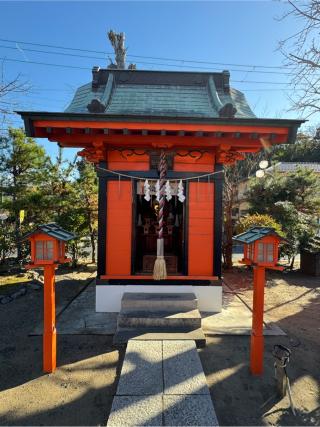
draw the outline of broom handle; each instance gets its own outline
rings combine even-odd
[[[166,166],[166,155],[164,151],[165,150],[162,150],[160,156],[160,163],[159,167],[160,171],[160,178],[159,182],[160,186],[159,210],[158,220],[159,224],[159,234],[158,238],[163,240],[163,227],[164,223],[163,218],[164,214],[165,194],[164,188],[165,189]]]

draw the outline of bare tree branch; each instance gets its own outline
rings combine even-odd
[[[286,19],[290,18],[299,19],[302,24],[302,28],[294,34],[279,42],[279,49],[284,56],[285,60],[285,65],[292,69],[292,77],[291,81],[292,89],[292,95],[289,97],[292,105],[292,110],[299,110],[304,113],[309,117],[320,112],[320,80],[319,76],[320,62],[320,45],[319,41],[320,21],[320,0],[313,0],[306,2],[288,0],[290,10],[283,15],[282,19]]]
[[[320,10],[320,7],[318,2],[314,1],[312,1],[310,6],[304,9],[300,8],[293,2],[289,0],[288,1],[288,2],[295,10],[298,14],[298,16],[303,16],[309,20],[313,21],[314,20],[320,22],[320,18],[318,18],[317,13],[319,14]]]
[[[6,121],[6,117],[9,116],[15,115],[14,110],[19,104],[19,95],[27,92],[30,90],[30,86],[25,82],[21,80],[21,74],[17,75],[14,79],[6,79],[4,69],[4,60],[1,65],[0,88],[0,119],[3,125]],[[3,128],[0,129],[3,130]]]

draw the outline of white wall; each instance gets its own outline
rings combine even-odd
[[[194,293],[198,299],[198,307],[200,311],[209,312],[220,312],[222,308],[222,285],[206,286],[171,285],[160,286],[156,285],[96,285],[96,312],[119,312],[121,307],[121,299],[124,292],[138,292],[153,293],[157,292],[172,293]]]

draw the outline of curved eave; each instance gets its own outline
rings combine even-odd
[[[217,125],[235,126],[243,127],[245,126],[254,128],[258,127],[275,128],[283,128],[288,129],[288,138],[287,143],[294,143],[296,138],[297,133],[299,126],[306,120],[282,119],[258,118],[209,118],[193,117],[157,116],[125,115],[121,116],[95,113],[77,113],[55,112],[16,111],[24,121],[26,133],[31,137],[35,136],[34,122],[39,121],[66,122],[66,128],[69,122],[89,122],[102,123],[109,124],[121,122],[121,123],[162,124],[165,130],[165,124],[169,124],[204,125],[212,126]]]

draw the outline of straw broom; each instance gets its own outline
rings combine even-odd
[[[165,187],[166,165],[166,158],[164,150],[161,151],[159,168],[160,170],[160,177],[159,181],[160,185],[159,210],[158,216],[159,230],[157,242],[157,257],[154,265],[153,276],[154,280],[162,280],[167,278],[166,264],[164,256],[164,250],[163,227],[164,223],[163,221],[165,198]]]

